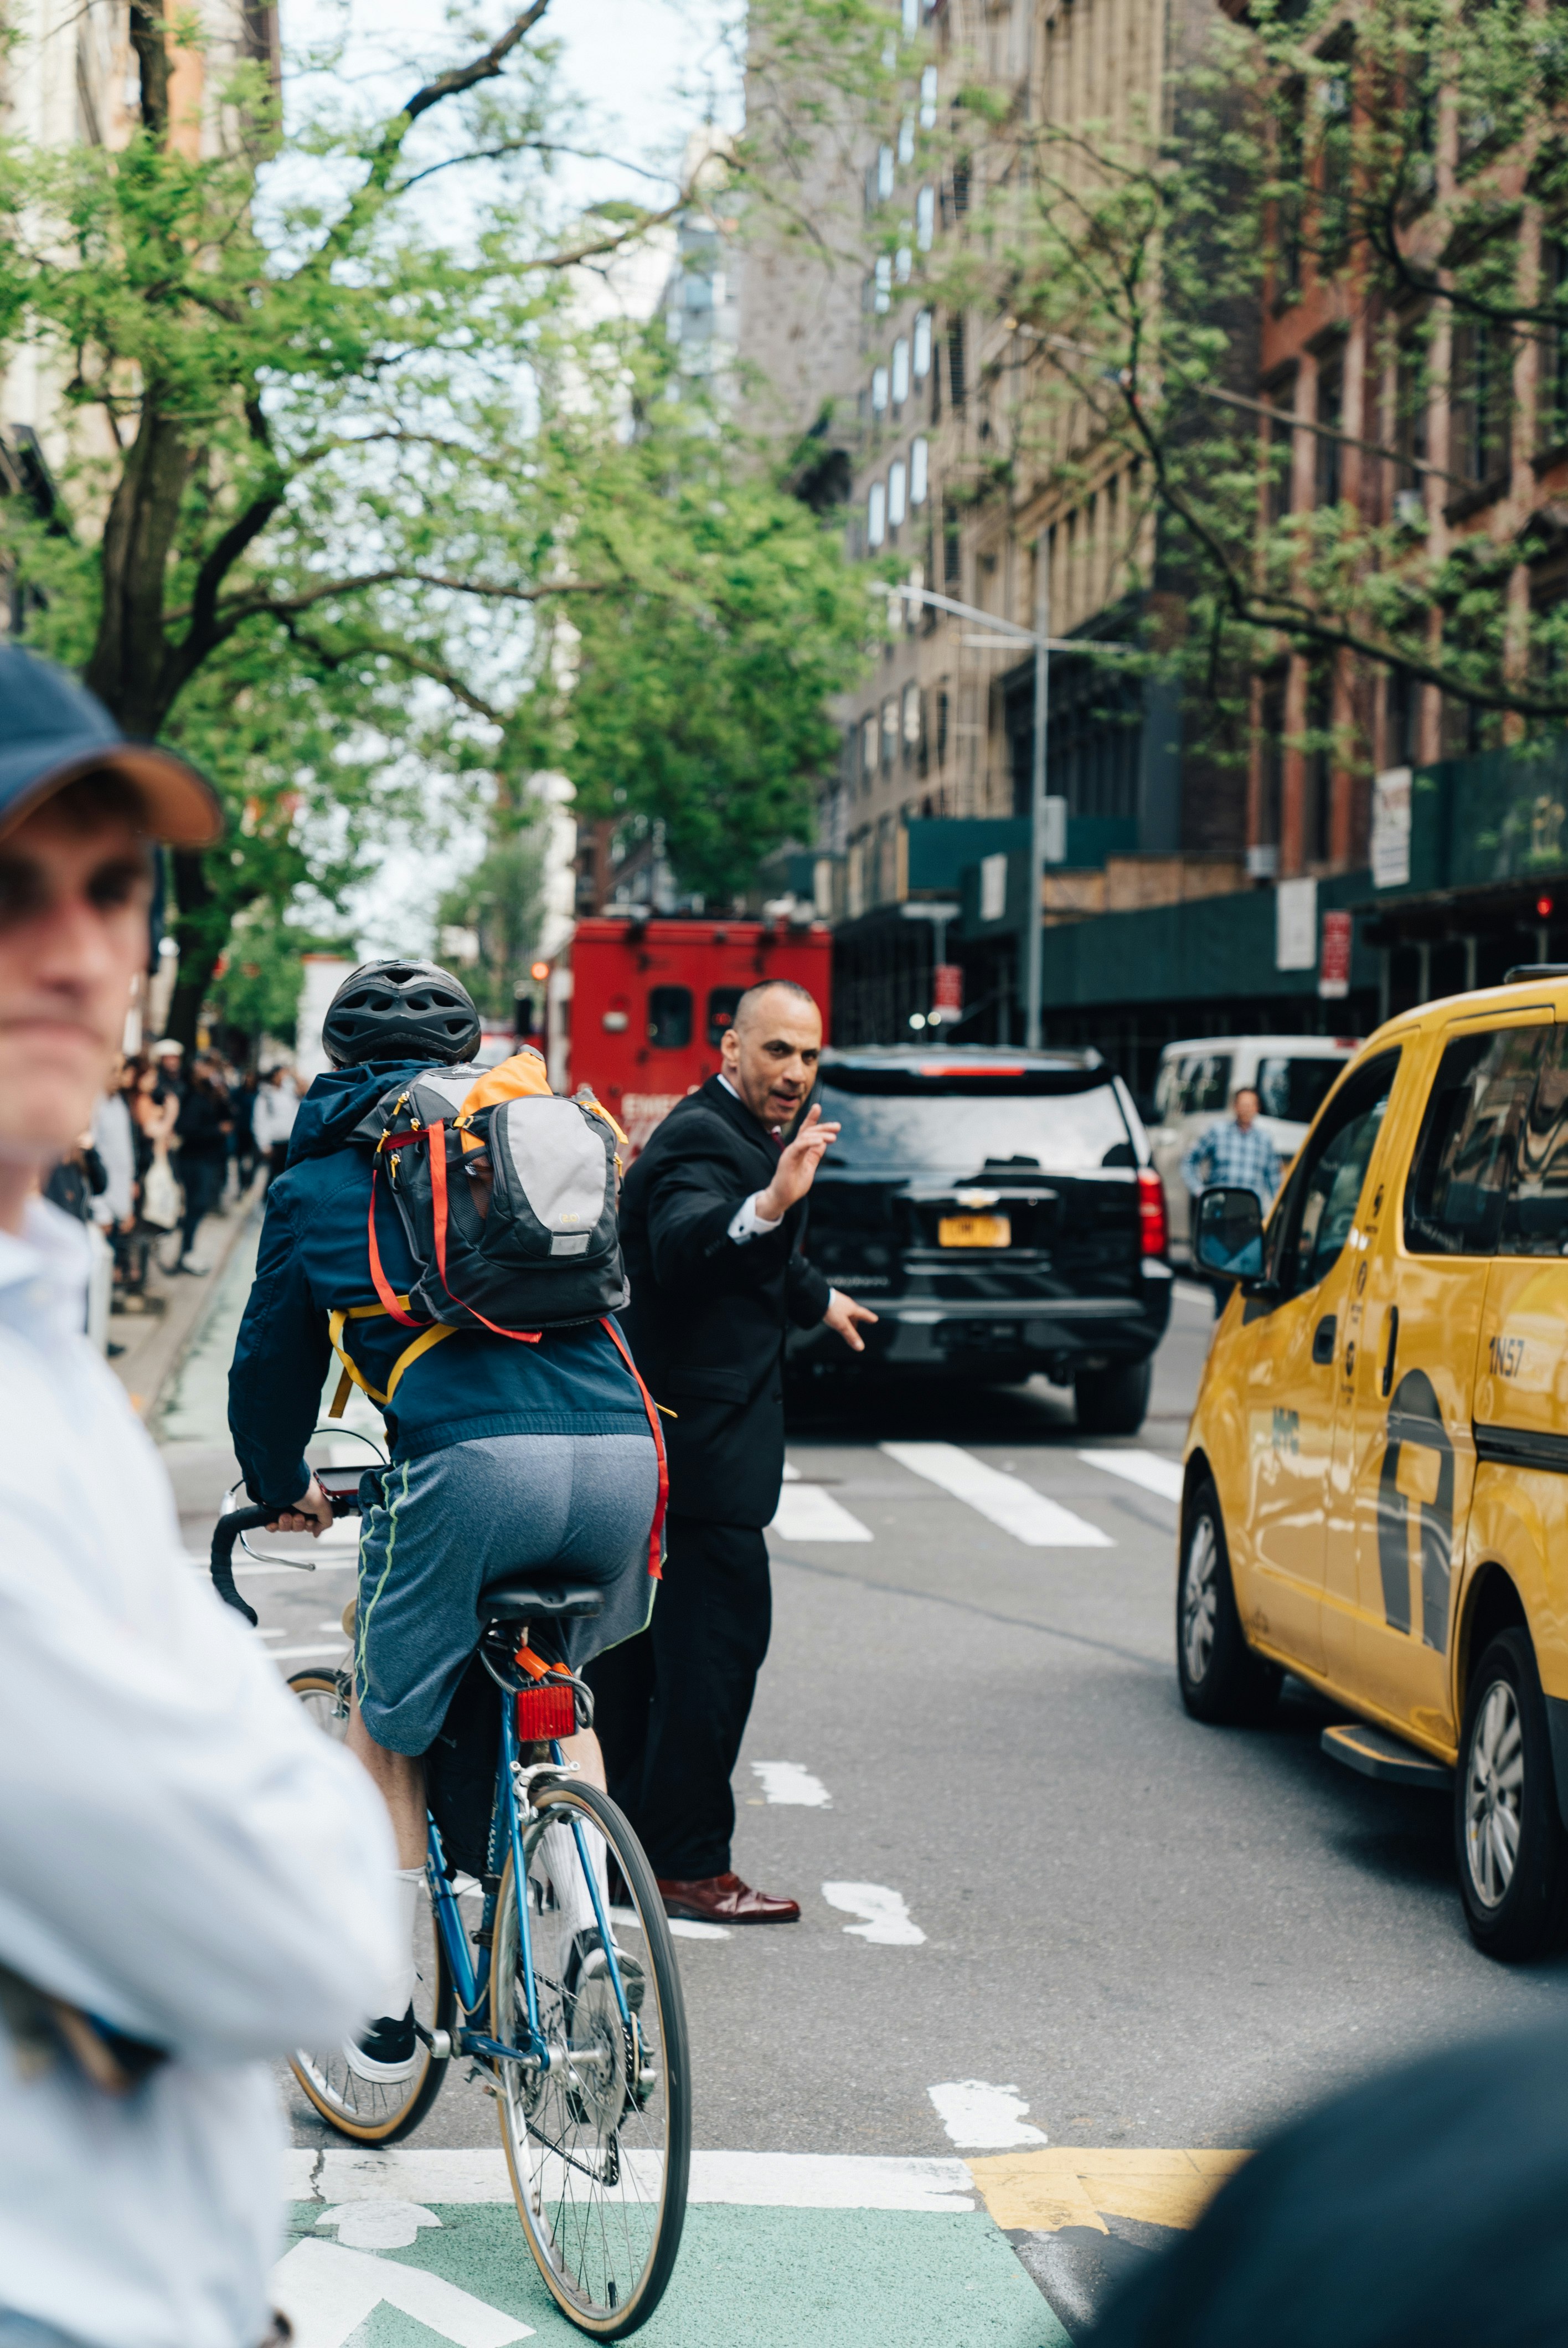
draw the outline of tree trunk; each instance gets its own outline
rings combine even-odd
[[[194,1050],[200,1010],[216,965],[227,942],[231,918],[207,880],[200,850],[175,850],[171,857],[179,911],[171,928],[179,947],[179,971],[171,1002],[168,1033],[184,1045],[188,1058]]]
[[[169,561],[191,458],[184,429],[160,407],[160,386],[149,382],[142,402],[138,428],[112,498],[101,546],[102,600],[97,636],[84,679],[130,736],[151,739],[161,726],[170,699],[164,601]]]

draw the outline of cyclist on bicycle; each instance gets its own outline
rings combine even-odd
[[[431,963],[391,961],[365,964],[339,988],[323,1026],[331,1069],[312,1085],[292,1128],[288,1167],[268,1193],[257,1272],[231,1369],[230,1417],[236,1454],[253,1501],[281,1503],[280,1527],[322,1532],[331,1509],[305,1458],[332,1356],[329,1315],[348,1312],[357,1382],[382,1396],[392,1466],[364,1479],[349,1744],[384,1792],[398,1842],[401,1962],[350,2062],[363,2078],[405,2078],[415,2063],[414,1930],[427,1839],[424,1756],[433,1745],[477,1642],[479,1592],[506,1573],[531,1568],[604,1586],[602,1613],[555,1630],[557,1653],[573,1668],[645,1626],[652,1596],[648,1549],[658,1494],[658,1457],[643,1395],[609,1333],[596,1323],[544,1330],[537,1344],[466,1326],[423,1352],[379,1305],[368,1247],[371,1213],[384,1284],[406,1293],[419,1272],[384,1182],[373,1194],[373,1152],[350,1138],[378,1100],[426,1067],[466,1064],[480,1040],[480,1017],[463,985]],[[583,1978],[605,1962],[583,1894],[578,1962]],[[569,1742],[572,1757],[602,1787],[597,1743],[590,1733]],[[562,1867],[557,1887],[569,1899],[576,1871]]]

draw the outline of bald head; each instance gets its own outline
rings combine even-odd
[[[770,1129],[789,1124],[802,1108],[815,1081],[822,1040],[821,1014],[810,993],[794,981],[763,982],[742,995],[733,1023],[722,1035],[723,1071],[746,1107]]]

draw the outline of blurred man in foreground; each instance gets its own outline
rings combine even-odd
[[[370,1780],[308,1722],[261,1648],[187,1562],[167,1477],[125,1394],[80,1334],[87,1235],[36,1195],[40,1179],[87,1123],[120,1045],[133,978],[147,964],[150,839],[200,847],[217,837],[219,811],[200,778],[171,756],[124,743],[99,705],[60,674],[15,648],[0,648],[0,2343],[35,2348],[253,2348],[274,2334],[265,2285],[280,2232],[282,2122],[264,2058],[358,2028],[392,1947],[390,1826]]]

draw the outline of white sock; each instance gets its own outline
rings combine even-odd
[[[395,1870],[394,1878],[397,1908],[397,1967],[382,1984],[382,2002],[375,2007],[373,2019],[401,2019],[412,2003],[415,1981],[414,1938],[419,1901],[424,1891],[425,1874],[423,1867]]]
[[[571,1828],[566,1825],[547,1826],[542,1839],[546,1864],[563,1919],[571,1933],[596,1927],[592,1904]],[[606,1848],[602,1836],[585,1827],[584,1838],[608,1922],[609,1906]]]

